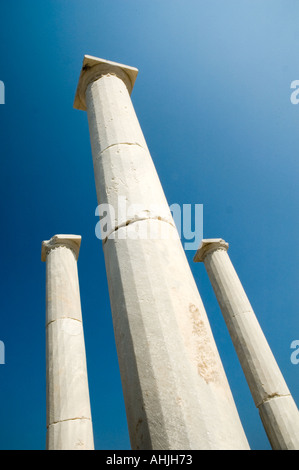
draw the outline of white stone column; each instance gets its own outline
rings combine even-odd
[[[202,241],[201,245],[194,258],[195,263],[203,261],[210,279],[221,310],[253,397],[272,448],[276,450],[299,450],[299,416],[297,407],[292,397],[252,308],[236,272],[227,253],[228,245],[223,239],[207,239]]]
[[[49,240],[42,243],[42,261],[46,261],[46,370],[47,392],[47,450],[93,450],[94,446],[89,393],[83,328],[77,267],[77,261],[82,237],[75,235],[56,235]]]
[[[110,229],[103,243],[116,343],[132,449],[248,449],[248,445],[220,359],[205,311],[180,241],[164,194],[131,101],[130,95],[137,73],[136,69],[85,55],[74,105],[78,109],[87,110],[88,115],[98,203],[111,205],[116,211],[111,217]],[[120,207],[127,204],[128,213]]]

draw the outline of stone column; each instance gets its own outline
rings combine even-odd
[[[76,109],[87,110],[88,115],[98,203],[112,205],[111,219],[103,240],[103,244],[117,350],[132,449],[249,449],[212,334],[205,310],[189,267],[158,177],[133,107],[130,97],[138,69],[91,57],[85,55],[74,105]]]
[[[277,364],[240,281],[227,253],[228,245],[223,239],[207,239],[202,241],[201,245],[194,258],[195,263],[203,261],[210,279],[231,337],[242,367],[256,406],[257,406],[261,419],[270,442],[273,449],[280,450],[299,450],[299,419],[298,410]]]
[[[42,261],[46,261],[46,367],[47,395],[47,450],[90,450],[94,449],[86,360],[79,287],[77,267],[77,261],[82,237],[75,235],[56,235],[49,240],[42,243]]]

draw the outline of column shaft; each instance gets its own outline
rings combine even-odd
[[[299,449],[299,417],[297,408],[252,308],[227,252],[228,245],[221,239],[202,240],[203,242],[195,257],[195,261],[203,261],[212,284],[216,296],[246,378],[251,392],[270,442],[273,449]]]
[[[118,357],[125,401],[131,444],[133,449],[244,449],[248,446],[212,334],[207,316],[183,250],[163,191],[139,124],[128,92],[126,80],[122,79],[120,72],[113,68],[113,73],[103,72],[87,86],[86,98],[97,194],[99,204],[108,203],[116,210],[111,222],[111,229],[103,244]],[[126,201],[131,213],[120,211],[119,197]],[[84,65],[82,73],[91,71]]]
[[[72,241],[69,236],[64,246],[61,236],[55,236],[48,242],[43,242],[43,260],[46,260],[46,361],[47,369],[46,373],[47,387],[47,450],[90,450],[94,448],[87,374],[86,359],[77,268],[76,254],[72,246]],[[82,237],[75,237],[77,242]]]

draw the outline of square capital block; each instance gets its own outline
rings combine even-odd
[[[103,59],[94,57],[89,55],[85,55],[83,61],[82,69],[80,74],[77,88],[74,103],[74,108],[77,109],[86,111],[85,93],[88,85],[92,82],[98,79],[104,75],[114,75],[123,80],[127,87],[130,94],[131,94],[138,72],[137,68],[132,67]]]
[[[215,238],[211,239],[203,239],[193,259],[194,262],[203,262],[205,257],[208,253],[209,252],[214,251],[220,249],[227,251],[229,246],[227,242],[220,238]]]
[[[72,250],[77,260],[78,259],[81,242],[81,235],[69,235],[60,234],[53,236],[50,240],[46,240],[42,242],[41,260],[45,262],[48,254],[51,250],[60,246],[63,246]]]

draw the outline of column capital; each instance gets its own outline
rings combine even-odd
[[[75,256],[76,260],[78,259],[81,241],[81,235],[69,235],[59,234],[54,236],[49,240],[42,241],[41,260],[45,263],[47,256],[51,250],[61,246],[71,249]]]
[[[194,262],[203,262],[207,254],[213,251],[221,249],[227,251],[229,246],[229,244],[222,239],[220,238],[214,238],[212,239],[203,239],[193,259]]]
[[[98,79],[104,75],[114,75],[122,79],[127,87],[130,94],[131,94],[138,73],[138,69],[133,67],[95,57],[86,54],[84,57],[75,97],[74,104],[74,108],[77,109],[86,111],[86,106],[85,95],[87,87],[90,83]]]

